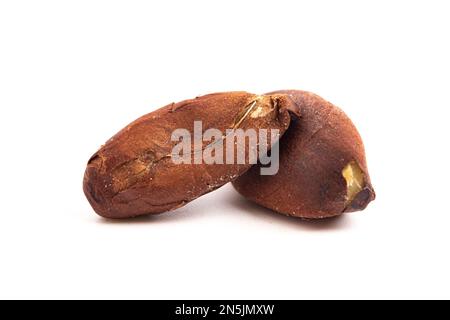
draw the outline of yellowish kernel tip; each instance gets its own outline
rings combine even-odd
[[[351,161],[342,171],[342,175],[346,181],[347,187],[347,195],[346,197],[347,203],[351,203],[360,191],[364,188],[365,182],[365,177],[364,173],[360,167],[355,161]]]

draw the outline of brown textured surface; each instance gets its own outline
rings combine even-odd
[[[258,96],[243,92],[229,92],[208,95],[166,106],[143,117],[130,124],[112,138],[90,159],[85,173],[83,187],[85,194],[93,208],[99,215],[110,218],[127,218],[147,214],[160,213],[178,208],[204,194],[214,190],[241,175],[252,166],[248,164],[242,165],[214,165],[174,164],[170,156],[172,149],[177,142],[170,141],[174,129],[183,128],[193,132],[194,122],[201,120],[203,124],[203,131],[213,128],[223,131],[230,128],[279,129],[282,135],[290,125],[290,112],[298,113],[298,107],[284,95]],[[251,117],[245,112],[254,100],[270,107],[268,113],[261,117]]]
[[[271,176],[261,176],[257,165],[233,182],[234,187],[246,198],[263,206],[284,214],[298,217],[314,219],[336,216],[348,211],[354,211],[363,210],[369,202],[375,199],[375,194],[371,185],[366,163],[364,147],[361,138],[352,122],[340,109],[316,95],[308,92],[293,90],[275,92],[289,95],[300,108],[301,112],[301,118],[293,120],[289,129],[282,138],[280,142],[280,169],[277,175]],[[349,204],[346,199],[347,187],[346,182],[342,175],[342,170],[350,161],[355,161],[361,168],[365,176],[365,184],[362,189]]]

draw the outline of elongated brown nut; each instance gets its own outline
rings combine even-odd
[[[125,218],[148,214],[160,213],[178,208],[204,194],[214,190],[241,175],[252,166],[248,161],[244,164],[228,164],[184,163],[174,162],[173,151],[178,142],[171,139],[172,135],[176,129],[183,129],[193,135],[196,121],[202,121],[202,130],[215,129],[221,132],[231,131],[253,129],[278,129],[281,136],[288,128],[291,119],[290,112],[298,113],[298,108],[287,95],[279,94],[260,96],[243,92],[228,92],[208,95],[166,106],[139,119],[129,125],[111,139],[89,160],[84,178],[84,192],[91,205],[100,216],[111,218]],[[211,146],[211,142],[201,142],[200,150],[194,147],[189,150],[193,157],[204,151]],[[278,141],[279,136],[270,143],[269,148]],[[249,157],[248,148],[244,156]],[[224,141],[213,141],[219,143]]]
[[[288,94],[301,109],[301,118],[293,121],[289,129],[280,141],[280,171],[274,176],[260,176],[257,165],[232,183],[236,190],[248,199],[268,208],[287,215],[305,218],[314,219],[336,216],[345,212],[363,210],[375,197],[375,193],[371,185],[366,162],[364,147],[361,138],[352,122],[340,109],[316,95],[308,92],[292,90],[293,91],[278,91],[277,94]]]

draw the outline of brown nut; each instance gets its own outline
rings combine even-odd
[[[371,184],[366,163],[364,147],[361,138],[352,122],[340,109],[316,95],[308,92],[293,90],[289,91],[278,91],[277,94],[288,94],[301,109],[301,117],[293,121],[289,129],[280,141],[280,168],[278,174],[271,176],[261,176],[256,165],[233,183],[236,190],[249,200],[283,214],[304,218],[315,219],[337,216],[345,212],[363,210],[376,196]]]
[[[166,106],[142,117],[129,125],[112,138],[89,160],[84,178],[83,188],[86,196],[95,211],[101,216],[111,218],[125,218],[148,214],[160,213],[181,207],[200,196],[216,189],[240,176],[253,165],[247,162],[243,164],[217,164],[211,165],[204,163],[175,163],[173,151],[178,142],[172,140],[172,135],[176,129],[182,129],[192,135],[195,130],[195,121],[201,121],[203,133],[209,129],[215,129],[219,131],[256,129],[279,130],[280,135],[284,133],[290,124],[290,112],[298,113],[298,108],[286,95],[280,94],[260,96],[243,92],[232,92],[212,94]],[[213,144],[224,142],[212,140],[210,142],[200,141],[200,149],[194,147],[187,152],[192,157],[202,153]],[[279,135],[269,144],[268,148],[278,141]],[[244,156],[249,157],[248,148]],[[229,136],[220,136],[224,140]]]

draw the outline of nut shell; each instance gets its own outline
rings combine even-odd
[[[84,193],[95,211],[101,216],[109,218],[127,218],[141,215],[161,213],[181,207],[202,195],[218,188],[246,172],[252,164],[175,164],[171,159],[172,149],[178,143],[170,140],[175,129],[186,129],[193,134],[195,121],[202,121],[204,131],[211,128],[217,129],[223,132],[227,129],[278,129],[282,135],[289,126],[291,118],[290,112],[298,113],[298,107],[285,95],[279,94],[260,96],[244,92],[227,92],[207,95],[178,103],[171,104],[144,116],[130,124],[113,137],[91,157],[86,168],[83,184]]]
[[[276,91],[275,93],[288,94],[301,109],[301,118],[293,120],[290,127],[280,141],[280,171],[274,176],[261,176],[257,165],[232,183],[236,190],[248,199],[260,205],[286,215],[310,219],[316,219],[336,216],[346,212],[363,210],[376,196],[371,184],[366,162],[365,152],[362,140],[352,121],[337,107],[312,93],[298,90]],[[349,198],[348,182],[342,172],[350,165],[355,166],[356,170],[361,171],[362,182],[358,187],[358,192]]]

